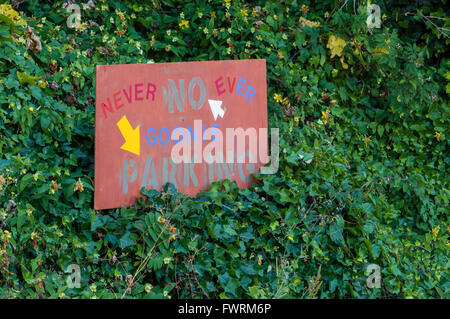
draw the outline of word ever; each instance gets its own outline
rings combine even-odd
[[[244,86],[247,82],[243,79],[239,77],[238,80],[236,87],[236,93],[241,96],[246,100],[249,98],[249,103],[252,104],[254,94],[256,93],[254,88],[250,85],[248,85],[244,96],[244,91],[242,91],[246,88]],[[221,88],[224,86],[223,82],[223,78],[222,76],[215,80],[216,89],[219,96],[224,93],[226,92],[226,90]],[[230,94],[231,92],[232,94],[236,79],[234,76],[233,81],[231,84],[230,77],[227,77],[228,87]]]

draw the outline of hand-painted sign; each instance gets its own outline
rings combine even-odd
[[[97,67],[96,84],[95,190],[94,209],[105,209],[131,205],[136,201],[142,187],[160,190],[164,184],[170,182],[181,192],[192,196],[205,189],[213,182],[224,179],[235,180],[240,188],[251,185],[251,174],[255,173],[268,162],[267,129],[266,60],[238,60],[234,61],[219,61],[124,65],[106,65]]]

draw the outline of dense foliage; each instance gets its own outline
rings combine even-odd
[[[448,59],[449,25],[447,1],[377,1],[381,9],[381,28],[368,29],[366,1],[266,1],[216,0],[90,1],[81,6],[81,20],[70,29],[66,23],[70,14],[60,1],[29,0],[5,2],[0,8],[0,298],[119,298],[123,297],[164,298],[389,298],[449,298],[450,292],[448,268],[449,240],[449,123],[450,63]],[[269,126],[280,128],[280,170],[274,175],[257,175],[258,184],[242,191],[230,182],[217,183],[194,199],[179,194],[168,184],[162,192],[142,189],[147,198],[132,207],[99,212],[93,210],[95,79],[95,65],[251,58],[264,58],[267,62]],[[372,263],[381,269],[381,288],[367,285]],[[80,288],[68,285],[71,264],[81,267]]]

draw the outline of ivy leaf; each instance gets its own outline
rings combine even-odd
[[[232,236],[237,235],[236,231],[229,225],[228,224],[224,226],[224,232]]]
[[[119,242],[119,246],[122,250],[123,249],[127,247],[131,246],[135,244],[133,240],[129,237],[131,236],[130,232],[126,232],[120,239]]]
[[[24,72],[18,72],[17,70],[17,76],[19,80],[20,83],[23,84],[35,85],[38,79],[39,81],[40,77],[36,76],[32,76]]]
[[[30,174],[25,174],[27,175],[23,176],[19,183],[18,192],[19,193],[21,193],[24,189],[32,180],[32,175]]]
[[[343,53],[344,48],[346,45],[347,44],[345,40],[337,36],[331,35],[329,38],[327,46],[327,48],[329,48],[331,52],[331,58],[333,58],[335,56],[341,57]]]
[[[332,241],[337,244],[345,244],[344,239],[342,233],[343,229],[341,226],[340,227],[336,221],[335,223],[331,224],[328,229],[328,233]]]

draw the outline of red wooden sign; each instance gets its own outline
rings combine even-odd
[[[160,190],[164,184],[170,182],[181,192],[192,196],[209,187],[212,182],[224,179],[234,180],[240,188],[247,187],[252,183],[251,174],[255,173],[269,161],[267,155],[267,112],[266,65],[265,60],[238,60],[234,61],[219,61],[97,66],[96,85],[95,187],[94,209],[105,209],[132,205],[136,200],[142,187]]]

